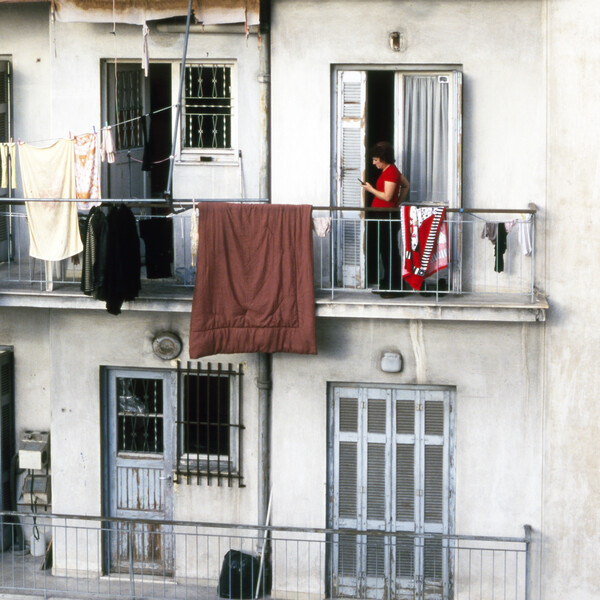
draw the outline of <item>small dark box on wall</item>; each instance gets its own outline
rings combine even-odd
[[[219,579],[218,592],[219,597],[232,599],[250,599],[256,596],[257,584],[260,576],[260,583],[257,597],[260,598],[271,593],[272,578],[270,565],[266,559],[263,563],[262,572],[259,576],[260,568],[260,559],[253,555],[236,550],[231,550],[225,555]]]

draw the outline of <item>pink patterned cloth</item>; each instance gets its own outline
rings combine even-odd
[[[98,135],[95,133],[89,133],[74,137],[75,171],[75,179],[76,199],[99,200],[100,196],[98,154]],[[98,206],[102,202],[78,202],[77,207],[82,210],[87,210],[94,206]]]

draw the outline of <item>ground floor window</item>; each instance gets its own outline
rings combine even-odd
[[[178,451],[176,471],[177,478],[190,483],[194,481],[221,484],[226,481],[230,486],[234,480],[238,480],[241,486],[241,433],[242,429],[240,396],[242,371],[233,365],[189,363],[186,368],[178,370],[177,421]]]
[[[415,592],[427,590],[433,597],[447,593],[449,584],[450,556],[440,534],[451,533],[453,528],[453,433],[452,390],[433,387],[398,387],[347,385],[331,386],[329,405],[329,525],[335,529],[348,530],[348,534],[340,533],[332,546],[332,576],[337,596],[412,598]]]

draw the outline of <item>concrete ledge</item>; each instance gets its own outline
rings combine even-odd
[[[541,322],[546,321],[546,313],[549,307],[545,297],[538,295],[532,302],[530,297],[512,297],[472,295],[468,296],[457,296],[449,295],[438,299],[422,297],[418,294],[403,298],[385,299],[365,291],[354,293],[339,293],[332,299],[323,292],[316,294],[316,317],[330,318],[460,321]],[[12,289],[0,291],[0,307],[21,307],[47,309],[106,311],[105,303],[64,286],[51,292]],[[122,311],[151,312],[190,313],[193,292],[190,288],[166,289],[158,288],[143,290],[141,295],[135,301],[123,303]]]

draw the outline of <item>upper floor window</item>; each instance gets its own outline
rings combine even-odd
[[[185,68],[185,84],[184,113],[182,129],[182,147],[184,151],[198,151],[204,156],[230,154],[235,147],[234,114],[234,68],[232,64],[218,63],[189,64]]]

